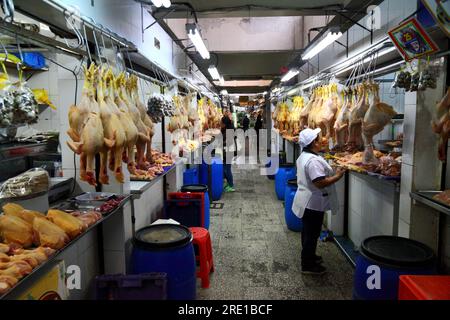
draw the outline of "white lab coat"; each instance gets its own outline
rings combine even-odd
[[[311,179],[308,179],[306,169],[313,159],[320,162],[320,163],[324,168],[327,176],[330,177],[334,175],[334,172],[330,165],[321,157],[308,152],[302,152],[297,161],[297,169],[298,189],[294,199],[292,210],[297,217],[301,219],[304,215],[306,209],[309,208],[310,203],[313,196],[313,192],[317,192],[317,189],[312,182]],[[314,203],[314,210],[317,211],[324,212],[330,209],[332,210],[333,214],[337,214],[339,206],[336,190],[334,184],[321,191],[328,194],[328,197],[323,198],[322,204]]]

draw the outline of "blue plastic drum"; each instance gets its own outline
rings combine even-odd
[[[224,173],[223,160],[219,157],[214,157],[213,159],[212,157],[211,172],[211,191],[212,199],[213,201],[217,201],[221,199],[224,189],[223,190]]]
[[[292,210],[294,199],[298,189],[297,180],[293,179],[288,181],[285,191],[285,218],[288,229],[295,232],[301,232],[303,229],[303,225],[302,220],[296,216]]]
[[[209,197],[208,188],[206,185],[192,184],[194,185],[186,185],[182,187],[181,192],[186,193],[204,193],[204,215],[205,229],[209,230],[210,222],[210,201]]]
[[[186,185],[190,185],[199,184],[199,173],[197,168],[192,168],[186,170],[183,175],[183,184]]]
[[[436,260],[433,251],[425,245],[419,242],[403,238],[387,236],[380,236],[367,239],[363,243],[361,249],[361,254],[357,260],[355,273],[353,297],[357,300],[398,300],[399,277],[402,275],[431,275],[436,273]]]
[[[132,274],[161,273],[166,273],[168,278],[167,295],[169,300],[196,300],[196,263],[194,249],[192,242],[193,238],[192,234],[188,228],[179,225],[165,224],[163,225],[155,225],[144,228],[137,232],[133,240],[133,250],[131,264]]]
[[[280,201],[283,201],[285,197],[285,189],[288,181],[292,179],[296,178],[297,173],[296,170],[296,166],[293,164],[283,164],[282,166],[281,164],[275,179],[275,189],[277,196]]]

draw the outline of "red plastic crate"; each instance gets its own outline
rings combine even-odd
[[[450,276],[400,276],[399,295],[399,300],[450,300]]]

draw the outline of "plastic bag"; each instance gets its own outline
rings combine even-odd
[[[12,199],[33,196],[38,195],[45,192],[48,192],[50,185],[50,179],[47,171],[43,169],[39,168],[34,168],[6,181],[0,188],[0,199]]]
[[[14,97],[11,92],[11,84],[8,75],[4,73],[0,75],[0,127],[4,128],[9,127],[13,124],[14,120]]]
[[[405,70],[401,70],[401,71],[397,73],[393,86],[395,88],[397,88],[409,90],[411,86],[411,73]]]

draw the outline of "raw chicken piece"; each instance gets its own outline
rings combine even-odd
[[[6,244],[0,243],[0,253],[7,254],[11,250],[10,246]]]
[[[4,215],[0,217],[0,237],[3,238],[6,244],[16,244],[26,248],[30,247],[33,243],[33,231],[31,225],[25,221],[17,217],[13,216],[8,216]]]
[[[0,251],[0,262],[9,262],[10,260],[10,256],[6,255],[8,254],[2,253]]]
[[[92,211],[85,213],[75,213],[72,215],[81,221],[81,222],[89,227],[93,225],[97,222],[102,219],[102,214],[98,212]]]
[[[336,118],[338,112],[342,105],[337,89],[337,85],[333,84],[326,88],[326,98],[324,99],[324,103],[318,113],[316,119],[317,123],[317,127],[321,128],[324,136],[324,142],[330,143],[328,142],[333,135],[334,125]]]
[[[37,244],[44,247],[48,247],[53,249],[58,250],[65,246],[70,240],[68,236],[64,231],[64,230],[48,220],[43,218],[35,218],[33,224],[33,228],[37,234]]]
[[[6,216],[14,216],[21,219],[25,221],[31,225],[35,217],[44,217],[44,215],[43,214],[36,211],[28,210],[23,209],[21,206],[14,204],[6,204],[3,208],[3,210]]]
[[[373,137],[383,131],[386,125],[391,121],[393,117],[397,114],[392,107],[380,101],[379,93],[379,89],[378,85],[373,85],[371,88],[370,107],[366,114],[362,125],[363,135],[365,146],[364,160],[364,164],[378,163],[377,159],[374,154],[373,141]]]
[[[24,261],[14,261],[16,262],[0,263],[0,277],[3,276],[9,276],[18,279],[20,279],[32,272],[32,268],[29,264]]]
[[[9,291],[11,289],[18,283],[18,279],[17,278],[6,275],[0,275],[0,295],[2,295]]]
[[[356,103],[350,111],[349,132],[349,136],[348,145],[351,147],[355,146],[358,150],[363,147],[362,134],[362,125],[365,115],[369,108],[368,93],[368,89],[367,84],[362,84],[357,88],[358,95],[358,99]]]
[[[49,210],[47,215],[47,219],[48,219],[63,230],[71,239],[74,239],[88,227],[78,219],[67,213],[59,210]]]

